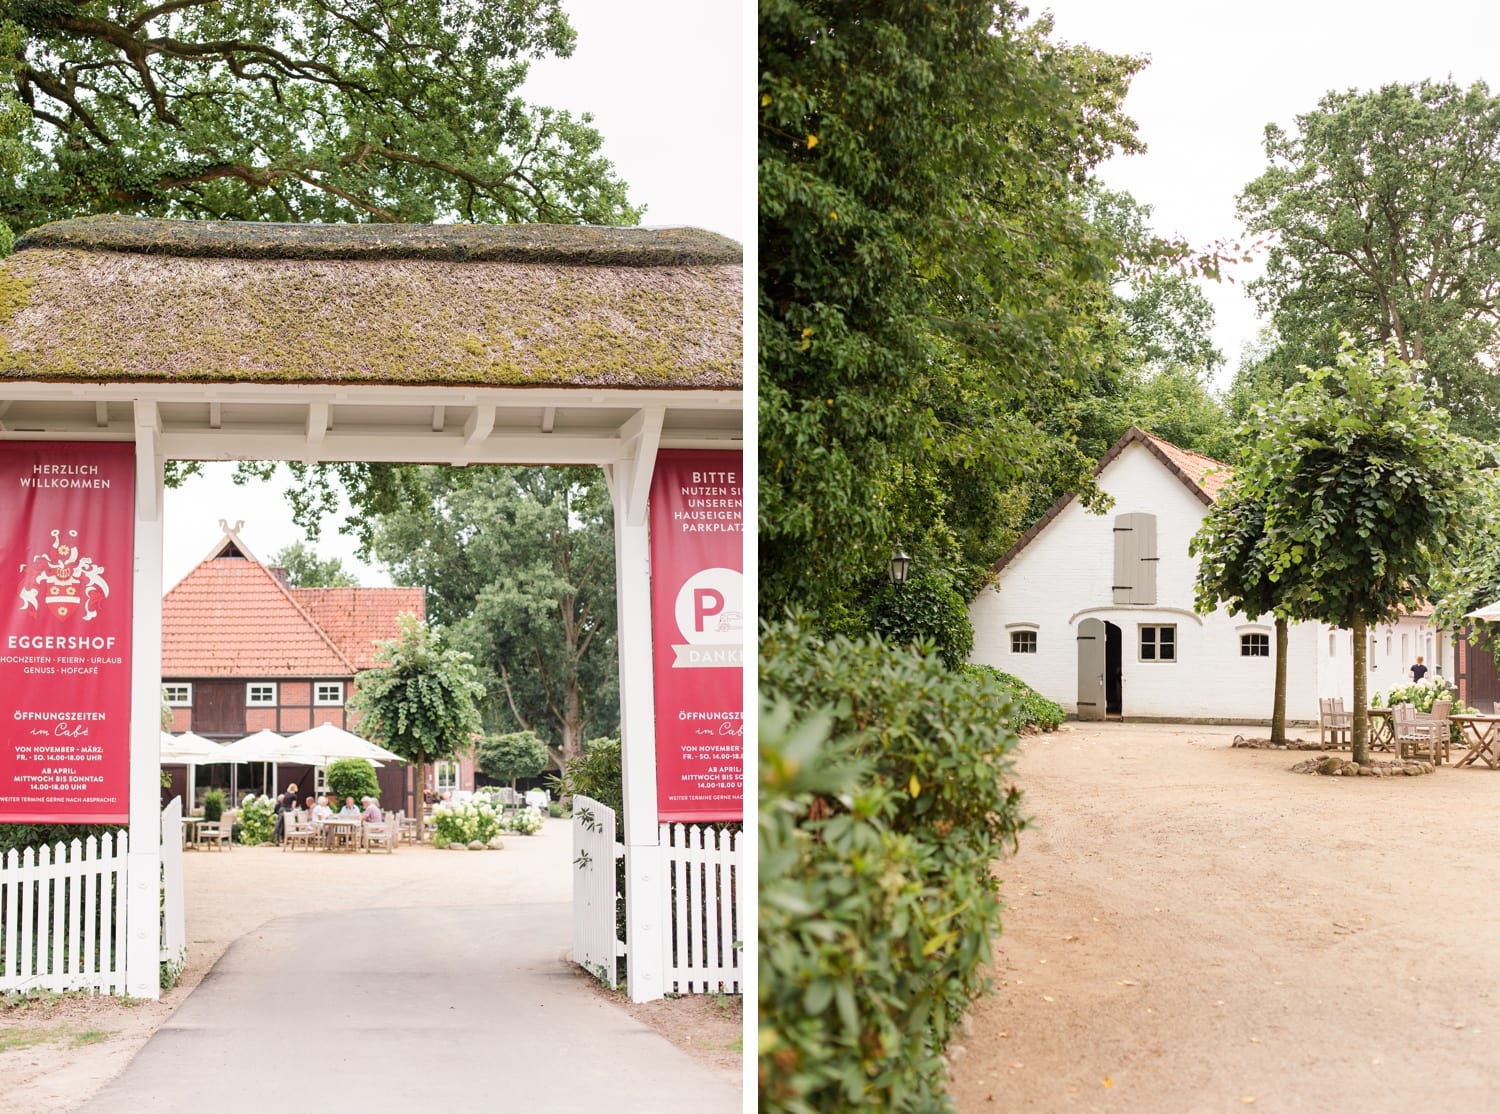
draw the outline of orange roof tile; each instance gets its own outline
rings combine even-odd
[[[333,588],[292,588],[288,592],[358,671],[374,666],[378,644],[396,636],[399,630],[398,617],[407,612],[425,620],[425,591],[419,587],[367,588],[356,587]]]
[[[172,677],[349,677],[358,670],[290,595],[275,576],[256,561],[237,556],[204,560],[163,598],[162,675]]]
[[[1233,471],[1231,466],[1207,456],[1185,449],[1152,434],[1141,431],[1141,438],[1157,447],[1176,467],[1184,478],[1203,490],[1211,499],[1215,499],[1232,476]]]

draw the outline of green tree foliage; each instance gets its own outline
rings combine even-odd
[[[630,223],[639,217],[600,151],[601,140],[588,118],[528,105],[519,96],[530,59],[571,53],[575,37],[557,0],[354,0],[334,6],[318,0],[177,0],[171,3],[59,0],[8,4],[4,12],[25,31],[14,57],[15,85],[32,118],[21,173],[0,192],[0,215],[17,230],[62,217],[102,211],[177,217],[297,221],[518,221]]]
[[[1275,615],[1276,649],[1271,741],[1285,743],[1288,633],[1287,609],[1295,604],[1296,574],[1306,567],[1298,563],[1274,575],[1266,526],[1266,507],[1263,492],[1248,491],[1232,481],[1220,495],[1189,544],[1189,554],[1198,558],[1195,608],[1206,615],[1222,604],[1231,613],[1253,618],[1270,613]]]
[[[964,598],[950,586],[946,578],[930,572],[914,574],[902,585],[884,584],[872,601],[869,611],[871,629],[893,644],[911,646],[931,644],[948,669],[960,669],[972,649],[974,633]]]
[[[352,587],[358,584],[357,578],[345,569],[340,558],[320,559],[315,551],[301,542],[295,542],[273,555],[269,563],[271,567],[285,569],[290,586],[298,588],[329,587]]]
[[[1335,364],[1314,369],[1275,406],[1263,410],[1256,450],[1240,465],[1235,478],[1247,507],[1264,506],[1263,542],[1225,545],[1224,554],[1264,566],[1264,579],[1274,584],[1286,577],[1293,582],[1279,597],[1279,608],[1297,617],[1318,619],[1353,631],[1354,761],[1367,761],[1366,626],[1391,620],[1429,598],[1434,575],[1446,560],[1446,551],[1462,537],[1470,492],[1468,481],[1480,457],[1475,444],[1450,432],[1447,413],[1431,404],[1429,394],[1394,350],[1362,350],[1346,334]],[[1244,593],[1259,583],[1259,574],[1250,570],[1242,579],[1226,575],[1222,587],[1254,606]]]
[[[602,472],[591,468],[541,468],[477,467],[463,470],[426,468],[410,472],[418,494],[409,504],[378,517],[374,551],[400,581],[426,585],[432,618],[450,627],[454,644],[470,652],[487,687],[486,722],[510,730],[533,731],[548,744],[560,769],[581,755],[585,737],[617,731],[619,722],[613,515]]]
[[[930,538],[964,552],[963,529],[1004,512],[1008,489],[1038,453],[1024,416],[1045,414],[1107,370],[1087,323],[1103,308],[1119,247],[1087,219],[1079,193],[1090,168],[1114,151],[1138,146],[1118,106],[1138,60],[1052,43],[1047,19],[1024,25],[1017,6],[971,0],[934,6],[902,0],[846,7],[815,0],[767,0],[760,7],[759,175],[760,596],[764,615],[801,600],[823,609],[884,561],[897,537],[922,561]],[[1064,438],[1040,454],[1053,471],[1085,485],[1090,464]]]
[[[1211,340],[1215,313],[1194,275],[1171,269],[1137,266],[1136,257],[1149,254],[1154,239],[1149,222],[1152,210],[1129,195],[1092,186],[1088,194],[1091,217],[1128,249],[1114,276],[1100,328],[1104,349],[1118,374],[1097,379],[1094,389],[1069,402],[1069,412],[1075,416],[1078,448],[1093,462],[1134,425],[1190,450],[1227,461],[1235,449],[1224,406],[1208,386],[1224,359]],[[1073,488],[1038,489],[1028,517],[1034,522],[1056,498]]]
[[[469,655],[449,647],[439,630],[405,614],[399,618],[399,635],[381,645],[375,667],[357,674],[349,707],[359,718],[360,729],[371,740],[416,764],[417,786],[426,785],[426,764],[435,759],[449,758],[470,744],[481,723],[478,702],[484,693]],[[419,832],[424,805],[421,792],[416,795]]]
[[[340,803],[347,797],[353,797],[358,804],[365,796],[379,798],[379,784],[374,768],[368,760],[358,758],[337,759],[328,765],[326,772],[327,784],[330,796]]]
[[[1267,170],[1245,187],[1239,211],[1252,233],[1274,234],[1264,277],[1249,285],[1263,312],[1268,312],[1287,354],[1277,362],[1282,373],[1299,364],[1333,363],[1345,330],[1365,344],[1391,345],[1422,379],[1451,411],[1456,431],[1490,438],[1500,431],[1500,379],[1492,372],[1500,353],[1500,323],[1495,310],[1500,291],[1500,102],[1481,81],[1464,90],[1453,81],[1392,84],[1370,92],[1330,92],[1288,132],[1273,124],[1266,129]]]
[[[623,839],[623,781],[621,740],[617,737],[603,737],[587,741],[582,757],[569,764],[565,770],[552,781],[559,796],[585,795],[612,809],[616,815],[616,839]]]
[[[992,864],[1014,841],[1023,824],[1007,755],[1014,742],[1010,693],[992,675],[949,671],[940,661],[873,640],[829,639],[787,623],[763,627],[761,645],[759,912],[760,1096],[765,1107],[785,1111],[949,1110],[943,1052],[975,995],[982,992],[1001,906]]]
[[[549,765],[550,755],[545,743],[532,731],[523,731],[498,734],[487,734],[478,746],[478,769],[487,776],[510,782],[513,790],[517,779],[534,777],[541,774]]]

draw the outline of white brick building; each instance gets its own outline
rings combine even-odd
[[[1187,546],[1231,473],[1228,466],[1133,428],[1102,459],[1096,471],[1099,487],[1114,497],[1113,509],[1102,515],[1089,514],[1073,496],[1064,497],[995,564],[999,579],[970,605],[976,640],[971,660],[1010,672],[1081,719],[1110,717],[1266,721],[1272,712],[1274,677],[1274,626],[1270,615],[1252,619],[1218,610],[1203,616],[1193,611],[1196,563]],[[1287,713],[1290,719],[1316,721],[1318,696],[1353,697],[1351,634],[1318,623],[1293,624],[1289,636]],[[1446,673],[1444,640],[1419,615],[1370,630],[1369,683],[1371,694],[1407,678],[1406,670],[1419,652],[1435,672]]]

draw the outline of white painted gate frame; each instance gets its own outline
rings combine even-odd
[[[647,501],[667,411],[678,404],[707,413],[742,409],[740,392],[694,391],[481,392],[435,388],[310,388],[243,384],[210,392],[201,387],[90,385],[97,428],[74,429],[67,423],[36,432],[0,429],[0,435],[54,439],[122,440],[109,415],[110,398],[131,403],[136,472],[134,531],[132,693],[125,993],[138,998],[159,998],[158,881],[161,876],[158,799],[164,466],[167,458],[217,460],[239,459],[413,461],[464,463],[600,464],[605,474],[614,509],[626,868],[629,993],[635,1002],[663,998],[670,940],[664,931],[665,873],[658,827]],[[564,407],[572,403],[627,410],[633,415],[607,435],[550,437],[550,419],[528,436],[495,433],[496,415],[509,401],[521,399],[527,407]],[[431,437],[423,439],[337,428],[335,408],[367,401],[432,411]],[[305,409],[304,425],[275,431],[220,420],[231,403],[250,406],[262,400],[290,403]],[[711,421],[696,432],[678,430],[669,442],[675,447],[743,449],[742,432]],[[163,430],[162,407],[208,398],[208,428]],[[71,389],[38,384],[12,386],[20,395],[35,397],[70,396]],[[460,431],[443,423],[446,408],[470,413]]]

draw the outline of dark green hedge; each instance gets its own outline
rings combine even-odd
[[[1010,691],[1014,708],[1012,726],[1018,731],[1028,727],[1034,727],[1044,731],[1053,731],[1064,722],[1065,714],[1062,706],[1039,694],[1018,678],[988,665],[966,664],[964,670],[974,676],[985,675],[993,678]]]
[[[947,1110],[942,1053],[973,997],[986,986],[981,974],[999,927],[1000,903],[991,865],[1013,846],[1023,823],[1006,753],[1015,742],[1009,693],[990,676],[950,672],[935,656],[920,656],[877,640],[821,639],[787,624],[764,628],[761,641],[759,1087],[763,1111]]]

